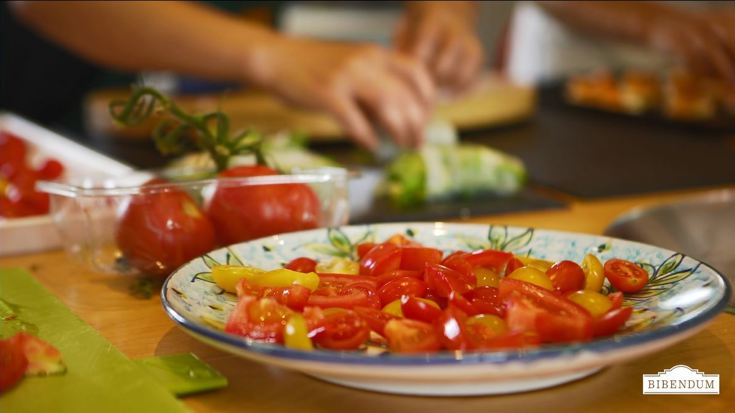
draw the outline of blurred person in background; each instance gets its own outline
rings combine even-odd
[[[376,129],[383,128],[403,147],[416,147],[422,143],[425,125],[430,117],[437,89],[461,90],[471,84],[483,65],[483,50],[475,32],[477,5],[472,2],[408,2],[398,21],[391,48],[373,44],[330,41],[279,33],[265,25],[257,24],[203,3],[177,2],[32,2],[18,1],[0,5],[0,107],[46,123],[60,122],[63,115],[81,117],[80,110],[70,114],[70,107],[78,107],[85,93],[100,85],[100,80],[111,75],[101,68],[119,71],[118,75],[146,71],[169,71],[196,78],[245,84],[265,89],[294,104],[331,113],[353,139],[367,148],[375,149],[378,144]],[[280,6],[279,2],[213,2],[224,8],[238,8],[255,5]],[[321,20],[317,25],[327,27],[339,21]],[[129,85],[135,78],[117,76]]]
[[[504,65],[509,76],[517,82],[531,84],[601,68],[608,69],[624,68],[660,73],[674,66],[681,65],[698,74],[722,78],[735,86],[735,2],[690,1],[678,2],[630,2],[562,1],[558,2],[521,2],[516,5],[510,25]]]

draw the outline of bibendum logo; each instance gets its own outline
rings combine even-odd
[[[643,374],[643,394],[653,395],[660,394],[678,395],[691,394],[711,394],[718,395],[720,391],[720,385],[719,374],[706,374],[696,369],[693,369],[686,365],[677,365],[656,374]]]

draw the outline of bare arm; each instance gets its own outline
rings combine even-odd
[[[124,70],[148,70],[163,69],[204,78],[249,82],[265,88],[296,104],[330,112],[350,136],[367,148],[375,148],[378,143],[372,122],[378,123],[389,132],[398,143],[405,146],[420,145],[433,100],[433,84],[427,71],[417,60],[385,49],[363,44],[342,44],[287,37],[265,28],[236,19],[206,6],[185,2],[120,2],[116,1],[78,2],[29,2],[13,2],[14,13],[30,27],[75,53],[101,65]]]
[[[720,21],[720,17],[709,13],[688,10],[652,2],[633,2],[581,1],[547,2],[538,2],[547,11],[569,26],[590,35],[644,45],[677,56],[683,60],[693,69],[714,74],[735,83],[735,39],[731,36],[723,36],[720,29],[733,25],[733,19]]]

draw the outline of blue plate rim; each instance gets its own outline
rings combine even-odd
[[[168,276],[164,282],[161,291],[161,302],[168,316],[181,327],[210,340],[216,341],[241,350],[250,351],[267,356],[297,361],[376,366],[380,367],[403,366],[436,366],[453,365],[504,364],[514,362],[530,362],[573,356],[583,352],[602,353],[630,348],[675,336],[683,332],[704,324],[716,316],[726,308],[732,291],[732,287],[727,277],[705,262],[683,254],[701,264],[718,276],[724,288],[724,294],[715,305],[702,313],[677,325],[669,325],[653,331],[635,333],[582,343],[558,345],[547,345],[526,350],[520,350],[489,352],[450,352],[407,354],[384,353],[377,355],[367,355],[363,352],[356,352],[321,350],[304,351],[287,348],[278,344],[263,343],[217,330],[190,321],[176,311],[167,296],[169,282],[188,262]],[[551,233],[589,237],[604,237],[612,240],[670,251],[664,248],[638,242],[603,235],[508,225],[509,229],[531,229]],[[336,228],[360,228],[385,225],[400,226],[431,225],[439,222],[406,222],[404,223],[381,223],[341,226]],[[441,222],[442,225],[475,227],[491,224],[447,223]],[[326,231],[327,227],[279,235],[294,235],[310,232]],[[274,237],[270,236],[245,242],[255,242]],[[227,246],[216,250],[233,247]]]

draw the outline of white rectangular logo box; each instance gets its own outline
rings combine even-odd
[[[645,395],[668,394],[673,395],[702,394],[708,394],[719,395],[720,381],[719,374],[706,374],[685,365],[677,365],[656,374],[644,374],[642,393]]]

